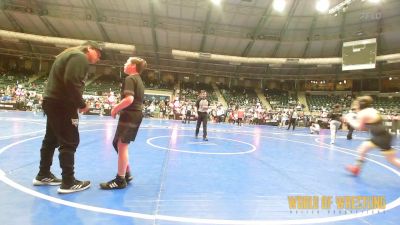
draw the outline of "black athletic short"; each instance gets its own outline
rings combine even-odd
[[[115,135],[119,140],[120,138],[122,143],[130,143],[130,141],[134,141],[137,135],[143,116],[142,111],[127,111],[121,110],[117,128]]]
[[[381,148],[381,151],[387,151],[391,150],[391,148],[392,136],[388,133],[384,135],[373,136],[370,140],[371,142],[380,148]]]

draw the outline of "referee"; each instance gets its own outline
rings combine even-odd
[[[201,90],[200,97],[196,102],[196,104],[198,115],[196,129],[195,133],[195,137],[198,138],[199,130],[201,123],[203,123],[203,139],[204,141],[208,141],[207,136],[207,127],[208,113],[208,109],[210,104],[208,100],[206,99],[207,95],[207,93],[205,90]]]

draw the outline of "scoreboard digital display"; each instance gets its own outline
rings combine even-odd
[[[377,45],[376,38],[371,39],[361,40],[356,41],[346,42],[343,43],[342,52],[342,71],[350,70],[373,69],[376,67],[376,59]]]

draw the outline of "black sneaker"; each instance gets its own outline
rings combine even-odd
[[[125,176],[125,180],[128,185],[133,179],[133,177],[130,172],[126,172]]]
[[[209,138],[205,137],[204,136],[203,141],[208,141],[208,139]]]
[[[60,185],[62,182],[62,180],[56,177],[55,176],[54,174],[50,173],[50,174],[45,176],[39,175],[37,175],[35,179],[33,181],[33,185],[38,186],[46,186],[48,185],[53,186]]]
[[[121,178],[117,176],[116,178],[106,183],[102,183],[100,184],[100,188],[106,190],[118,189],[122,189],[126,187],[127,185],[127,184],[126,180]]]
[[[75,180],[73,184],[69,185],[61,184],[60,188],[58,189],[58,193],[62,194],[66,194],[71,193],[82,191],[89,188],[91,184],[90,185],[90,181],[83,181]]]

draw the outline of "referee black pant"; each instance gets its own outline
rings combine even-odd
[[[203,138],[206,138],[207,136],[207,127],[208,113],[206,112],[198,112],[198,115],[196,129],[195,133],[196,137],[198,136],[201,123],[203,123]]]
[[[348,130],[347,139],[350,140],[352,139],[352,135],[354,130],[354,128],[348,124]]]
[[[293,128],[294,131],[295,128],[297,119],[296,118],[292,118],[289,120],[289,124],[287,130],[289,130],[292,124]]]

